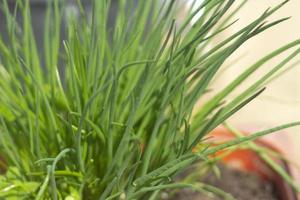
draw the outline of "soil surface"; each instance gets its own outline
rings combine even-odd
[[[236,200],[279,200],[274,187],[271,183],[264,182],[259,178],[256,175],[244,172],[222,165],[220,165],[219,168],[221,172],[221,178],[217,178],[213,173],[209,173],[202,182],[219,188],[227,193],[231,194]],[[189,189],[184,189],[168,200],[223,200],[227,198],[214,195],[213,196],[209,196],[202,193],[196,192]]]

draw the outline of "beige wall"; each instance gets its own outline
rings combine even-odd
[[[254,127],[257,129],[261,129],[288,122],[300,120],[300,64],[272,83],[268,85],[267,90],[258,98],[230,119],[231,123],[237,126],[244,127]],[[241,59],[230,65],[228,69],[216,82],[216,86],[220,87],[230,80],[244,68],[248,66],[261,57],[266,54],[290,41],[300,38],[300,0],[292,0],[269,19],[274,20],[282,17],[291,16],[291,19],[277,26],[254,38],[239,50],[230,60]],[[247,5],[237,14],[237,18],[240,18],[238,24],[226,32],[221,37],[227,36],[231,34],[263,12],[268,7],[273,6],[283,1],[277,0],[249,0]],[[277,143],[281,145],[284,141],[289,143],[284,145],[282,149],[287,149],[293,145],[294,149],[288,151],[288,155],[291,159],[296,160],[300,163],[300,127],[287,130],[285,134],[281,134],[277,135]],[[269,69],[275,65],[279,61],[278,59],[267,64],[264,69]],[[300,55],[295,59],[300,61]],[[257,75],[250,79],[255,80]],[[257,74],[263,73],[263,70]]]
[[[263,122],[267,123],[276,124],[293,120],[300,120],[300,65],[299,65],[272,83],[268,85],[266,92],[254,102],[248,106],[235,117],[232,121],[238,124],[250,123],[259,123]],[[291,19],[278,25],[253,39],[240,49],[240,51],[231,59],[240,58],[238,62],[231,66],[221,83],[234,76],[234,74],[240,71],[251,64],[256,60],[266,54],[290,41],[300,38],[300,0],[292,0],[274,15],[271,19],[275,20],[287,16],[291,16]],[[245,24],[256,17],[268,7],[273,5],[282,1],[266,0],[249,0],[249,3],[237,14],[237,18],[240,18],[238,25],[234,27],[225,34],[229,34],[237,30],[241,25]],[[277,60],[268,64],[263,68],[267,69],[279,62]],[[300,59],[299,55],[296,60]]]

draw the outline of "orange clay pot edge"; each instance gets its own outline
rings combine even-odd
[[[222,156],[221,161],[225,164],[239,169],[240,170],[256,174],[264,180],[272,182],[274,184],[279,195],[282,200],[297,200],[297,196],[295,191],[284,181],[282,177],[278,174],[266,163],[263,160],[255,151],[248,149],[240,149],[236,148],[231,152],[222,151],[215,154],[214,156]],[[222,143],[234,139],[235,137],[229,130],[223,127],[218,127],[209,134],[209,135],[215,144],[218,143]],[[255,142],[255,143],[261,146],[267,147],[268,148],[279,153],[281,153],[277,147],[273,144],[260,139]],[[280,165],[290,174],[290,170],[288,164],[284,161],[279,159],[273,158],[276,162]]]

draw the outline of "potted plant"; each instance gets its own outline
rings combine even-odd
[[[45,18],[44,51],[37,47],[31,22],[29,1],[20,1],[15,8],[15,12],[11,12],[6,1],[1,2],[9,34],[9,42],[0,41],[0,128],[1,134],[0,151],[5,161],[5,174],[0,177],[0,197],[7,199],[143,199],[159,199],[163,191],[188,187],[195,188],[193,183],[176,182],[172,180],[177,174],[196,162],[209,160],[218,152],[253,140],[264,135],[300,124],[300,122],[294,122],[245,136],[214,146],[208,145],[205,141],[207,135],[240,109],[264,91],[266,82],[274,77],[287,63],[298,55],[300,40],[293,41],[263,57],[248,68],[215,96],[205,101],[205,104],[195,109],[195,105],[209,93],[212,82],[225,61],[242,45],[256,35],[288,19],[285,18],[269,22],[265,20],[286,3],[284,2],[267,10],[256,19],[231,36],[212,46],[212,41],[216,35],[234,24],[230,9],[235,4],[235,0],[206,0],[194,11],[190,10],[182,21],[176,21],[177,13],[182,8],[177,1],[166,1],[162,4],[157,1],[119,1],[114,30],[108,28],[110,1],[93,1],[91,20],[83,11],[80,17],[73,15],[68,16],[67,39],[61,43],[61,27],[64,9],[57,0],[52,0],[49,5]],[[250,76],[271,59],[289,50],[295,50],[230,101],[227,97]],[[23,21],[22,25],[16,22],[17,13],[21,14]],[[202,14],[191,27],[191,22],[198,12]],[[205,145],[198,152],[193,150],[200,145]],[[42,70],[41,54],[45,59]],[[63,64],[59,62],[60,58],[64,60]]]
[[[236,147],[220,151],[213,155],[213,158],[203,163],[196,163],[190,167],[183,173],[179,174],[180,182],[187,184],[199,182],[194,186],[201,187],[202,191],[197,187],[196,190],[186,189],[175,192],[170,191],[164,194],[169,199],[181,199],[192,200],[203,199],[208,200],[231,199],[277,199],[296,200],[299,187],[291,177],[290,170],[290,161],[284,157],[279,147],[268,141],[260,139],[254,143],[250,142]],[[240,137],[246,135],[226,123],[225,126],[218,127],[210,133],[206,143],[213,145],[219,145],[235,139],[236,137]],[[204,145],[194,148],[195,152],[201,150]]]

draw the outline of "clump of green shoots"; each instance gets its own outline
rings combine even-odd
[[[291,126],[300,125],[299,121],[242,137],[218,146],[204,146],[197,152],[193,152],[194,147],[201,144],[207,134],[260,94],[264,89],[265,83],[279,73],[300,51],[300,40],[293,41],[272,52],[248,67],[231,82],[196,110],[194,108],[199,99],[204,99],[211,90],[211,83],[232,54],[247,41],[262,32],[288,19],[284,18],[274,21],[267,21],[270,16],[287,2],[281,4],[267,10],[256,19],[232,35],[218,43],[212,42],[217,35],[235,24],[234,14],[240,6],[233,0],[204,0],[202,4],[194,9],[188,10],[182,22],[177,20],[180,4],[175,0],[153,0],[145,1],[119,0],[116,20],[112,29],[108,25],[110,0],[93,0],[91,17],[85,12],[80,0],[76,1],[79,13],[68,17],[67,40],[61,41],[61,24],[65,17],[63,2],[57,0],[49,1],[45,26],[44,49],[37,49],[30,16],[30,0],[17,1],[15,9],[11,12],[6,1],[2,0],[0,6],[6,17],[9,42],[0,41],[0,153],[6,160],[7,172],[0,177],[0,198],[10,199],[129,199],[159,199],[161,190],[194,186],[190,184],[176,183],[171,180],[174,175],[198,160],[209,159],[209,155],[221,150]],[[250,76],[270,60],[287,51],[291,53],[231,100],[227,97]],[[23,22],[18,24],[15,17],[21,13]],[[202,13],[191,26],[197,13]]]

